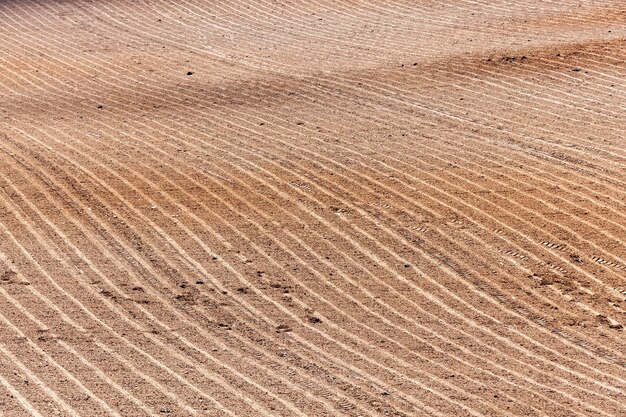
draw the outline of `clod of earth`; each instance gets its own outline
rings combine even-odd
[[[291,327],[287,326],[288,325],[281,324],[276,327],[276,332],[281,333],[290,332],[292,331]]]

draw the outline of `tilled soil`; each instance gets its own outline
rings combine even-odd
[[[624,1],[299,1],[105,0],[0,1],[0,416],[190,416],[626,416],[626,89],[626,11]]]

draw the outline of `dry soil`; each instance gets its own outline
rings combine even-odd
[[[626,5],[623,0],[395,0],[391,1],[149,0],[0,0],[0,416],[450,416],[626,416]]]

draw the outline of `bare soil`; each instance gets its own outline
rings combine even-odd
[[[0,1],[0,415],[9,416],[564,416],[626,416],[626,11],[624,1],[503,1],[303,1],[103,0],[27,1]]]

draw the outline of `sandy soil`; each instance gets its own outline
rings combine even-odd
[[[626,416],[626,4],[618,0],[412,1],[126,0],[0,1],[0,415],[9,416],[495,416]]]

